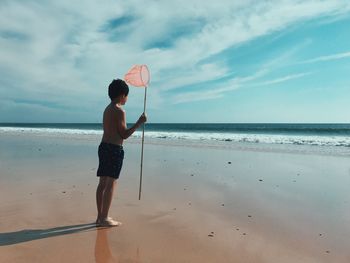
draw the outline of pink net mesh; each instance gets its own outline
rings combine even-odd
[[[125,76],[124,78],[127,83],[134,86],[139,87],[143,87],[147,86],[150,80],[150,76],[148,68],[146,65],[136,65],[132,67]]]

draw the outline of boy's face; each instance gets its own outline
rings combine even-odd
[[[125,105],[126,101],[127,103],[128,96],[126,95],[122,95],[121,104],[124,105]]]

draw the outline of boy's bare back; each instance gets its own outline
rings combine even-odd
[[[110,143],[118,145],[122,145],[123,143],[123,139],[120,134],[119,132],[120,128],[124,123],[125,126],[125,111],[120,107],[116,104],[110,103],[106,108],[103,115],[103,131],[104,129],[102,141],[108,143]]]

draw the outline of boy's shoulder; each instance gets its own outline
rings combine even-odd
[[[123,114],[125,113],[124,108],[123,110],[120,106],[112,104],[108,104],[110,105],[107,105],[105,109],[105,113],[108,113],[109,111],[109,114]]]
[[[115,104],[116,105],[111,105],[111,109],[116,113],[119,115],[120,114],[124,114],[125,112],[125,110],[119,106]]]
[[[114,109],[121,112],[125,112],[125,110],[121,107],[117,105],[116,104],[114,108],[116,108]]]

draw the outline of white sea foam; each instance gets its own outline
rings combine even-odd
[[[294,135],[261,134],[228,133],[207,133],[173,132],[151,132],[147,132],[147,136],[153,138],[167,139],[194,140],[206,141],[209,140],[231,142],[261,143],[276,144],[283,144],[306,145],[333,146],[341,146],[350,147],[350,138],[343,136],[336,136]],[[135,136],[141,136],[140,133]]]
[[[289,135],[267,134],[232,133],[187,132],[178,132],[148,131],[146,129],[145,136],[149,138],[167,140],[181,140],[202,141],[206,142],[211,141],[218,141],[230,143],[231,142],[241,142],[254,144],[258,143],[277,144],[310,145],[325,146],[337,146],[350,147],[350,137],[342,136],[327,136],[305,135]],[[0,133],[24,133],[44,134],[89,135],[102,135],[102,130],[82,129],[69,129],[45,128],[0,127]],[[141,137],[142,132],[138,131],[134,133],[133,137],[137,138]]]
[[[88,135],[97,135],[102,134],[102,130],[75,129],[71,129],[51,128],[38,128],[18,127],[0,127],[0,132],[9,133],[23,132],[27,133],[42,134],[61,134]]]

